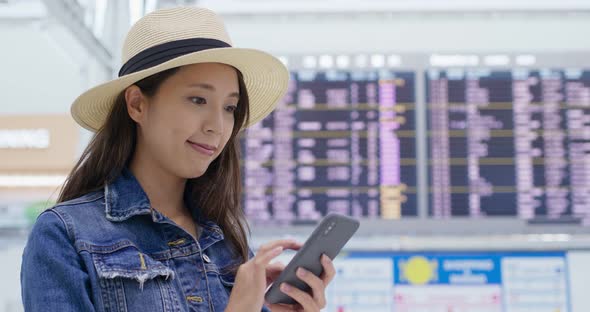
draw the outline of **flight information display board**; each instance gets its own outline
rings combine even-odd
[[[275,111],[261,122],[248,129],[242,139],[243,154],[244,208],[248,218],[255,221],[291,222],[296,221],[317,220],[328,213],[333,212],[359,217],[397,219],[403,216],[417,216],[416,189],[415,78],[413,72],[397,72],[388,70],[328,71],[303,70],[292,73],[288,92]]]
[[[426,75],[428,133],[429,215],[436,217],[467,216],[476,218],[483,216],[515,216],[525,219],[576,221],[590,215],[590,100],[590,71],[576,70],[531,70],[523,69],[508,71],[472,70],[430,70]]]
[[[385,70],[300,70],[292,72],[288,92],[271,115],[245,131],[242,140],[244,196],[242,201],[249,220],[292,223],[314,221],[331,212],[362,218],[399,219],[405,217],[482,217],[491,216],[514,217],[536,222],[589,223],[590,217],[590,112],[590,71],[578,69],[513,69],[499,70],[458,68],[454,69],[430,69],[425,72]],[[417,84],[416,77],[422,77],[424,83]]]

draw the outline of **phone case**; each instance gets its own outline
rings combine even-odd
[[[323,269],[320,259],[322,254],[326,254],[330,259],[334,259],[343,247],[357,230],[360,224],[357,220],[346,216],[335,214],[330,214],[323,218],[319,225],[315,228],[311,235],[267,291],[265,295],[266,302],[275,303],[296,304],[294,300],[280,290],[281,283],[285,282],[304,291],[309,292],[311,288],[296,276],[296,268],[303,267],[317,276],[322,275]]]

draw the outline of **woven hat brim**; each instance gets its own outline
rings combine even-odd
[[[289,80],[289,73],[285,66],[275,57],[265,52],[253,49],[237,48],[216,48],[187,54],[150,68],[112,80],[90,89],[79,96],[71,106],[71,114],[75,121],[86,129],[94,132],[102,127],[118,95],[129,86],[142,79],[165,70],[185,65],[201,63],[222,63],[235,67],[242,73],[249,97],[250,107],[250,120],[244,127],[251,126],[264,118],[273,111],[276,105],[286,93]]]

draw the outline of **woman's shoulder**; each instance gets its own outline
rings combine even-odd
[[[36,231],[54,231],[66,234],[70,239],[74,240],[78,232],[97,220],[101,213],[104,214],[104,191],[94,191],[72,199],[58,203],[54,206],[47,209],[39,215],[32,229],[32,234]]]
[[[57,203],[56,205],[48,209],[54,212],[63,217],[81,217],[83,218],[89,214],[98,212],[101,208],[104,213],[104,191],[100,190],[97,190],[69,200]]]
[[[104,190],[95,190],[97,191],[90,192],[76,198],[71,199],[58,203],[50,209],[61,209],[59,210],[69,209],[66,207],[78,206],[86,204],[91,204],[95,202],[101,201],[104,197]]]

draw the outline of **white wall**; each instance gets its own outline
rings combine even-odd
[[[277,54],[385,52],[537,52],[590,51],[590,13],[569,14],[565,13],[512,14],[504,13],[494,16],[490,14],[454,14],[446,13],[430,14],[408,13],[355,15],[347,13],[343,15],[309,15],[281,16],[266,15],[252,16],[224,16],[227,26],[236,46],[258,48]],[[29,113],[65,113],[76,96],[89,87],[106,80],[110,77],[61,25],[50,20],[43,22],[0,23],[0,38],[7,42],[0,51],[1,68],[0,83],[0,114]]]
[[[56,42],[52,36],[51,28],[57,29],[57,26],[45,25],[37,23],[18,24],[0,27],[0,36],[5,43],[0,51],[1,67],[0,84],[2,92],[0,92],[0,114],[35,113],[64,113],[69,111],[69,106],[85,83],[84,79],[80,74],[80,65],[74,55],[75,44],[64,42]]]
[[[6,240],[2,239],[0,242],[2,246],[0,250],[0,276],[3,276],[0,280],[0,312],[17,312],[23,310],[21,298],[20,285],[20,273],[22,252],[25,243],[23,239]]]
[[[260,48],[281,54],[318,53],[395,52],[447,52],[451,51],[470,52],[537,52],[590,51],[590,13],[569,14],[565,13],[551,13],[528,14],[523,13],[483,14],[455,14],[445,13],[437,14],[395,13],[388,16],[384,14],[368,14],[357,16],[350,14],[339,15],[259,16],[229,16],[225,18],[229,32],[237,46]]]
[[[88,88],[106,80],[111,75],[98,62],[90,57],[88,51],[83,48],[66,28],[51,19],[33,21],[27,20],[0,23],[0,37],[5,43],[0,50],[0,114],[69,114],[71,104],[78,95]],[[78,148],[78,154],[83,149],[90,137],[90,132],[80,129],[82,139]]]
[[[590,284],[590,252],[585,252],[580,251],[576,252],[571,252],[567,254],[569,277],[569,281],[570,297],[572,309],[573,312],[583,312],[590,311],[590,297],[588,294],[588,287]]]

